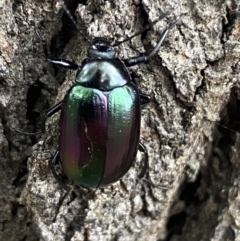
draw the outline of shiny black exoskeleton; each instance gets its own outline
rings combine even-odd
[[[138,149],[145,153],[145,164],[143,169],[139,175],[140,178],[144,176],[148,161],[148,155],[145,147],[139,140],[140,133],[141,105],[149,102],[150,96],[139,92],[135,82],[128,72],[127,67],[145,63],[156,54],[169,31],[180,21],[181,17],[169,26],[162,34],[157,44],[149,54],[145,55],[137,56],[122,60],[117,57],[114,48],[120,44],[129,40],[143,31],[112,45],[107,39],[101,38],[95,38],[91,41],[79,30],[89,44],[88,53],[87,58],[79,65],[71,61],[60,59],[52,59],[48,57],[46,42],[42,39],[45,53],[47,60],[56,66],[77,71],[76,80],[76,84],[71,87],[64,99],[49,110],[46,115],[46,119],[61,110],[61,127],[59,151],[56,152],[51,163],[52,170],[54,175],[60,184],[67,188],[62,182],[55,170],[56,163],[60,158],[64,173],[77,185],[91,188],[104,186],[119,180],[129,169],[133,163]],[[71,21],[76,25],[75,21],[65,6],[63,6]],[[145,31],[151,28],[159,19],[143,29]],[[39,32],[36,33],[41,38]]]

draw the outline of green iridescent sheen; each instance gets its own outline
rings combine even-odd
[[[125,87],[116,88],[110,93],[108,103],[109,103],[108,122],[109,123],[108,128],[108,137],[114,141],[119,142],[125,142],[128,140],[128,136],[130,135],[129,131],[130,131],[132,125],[132,121],[133,109],[132,110],[133,104],[133,99],[130,93],[130,88],[127,86],[123,86]]]
[[[78,185],[86,187],[90,187],[97,186],[100,181],[104,171],[104,158],[106,155],[106,148],[101,144],[94,142],[94,137],[89,134],[89,128],[97,128],[92,125],[91,121],[87,116],[94,115],[97,109],[101,109],[101,99],[106,98],[101,91],[77,85],[71,89],[65,101],[67,108],[65,108],[63,123],[63,130],[61,134],[61,149],[60,155],[65,173],[71,179]]]
[[[88,60],[76,77],[78,83],[70,89],[64,100],[61,122],[61,129],[59,155],[66,175],[78,185],[85,187],[94,187],[103,186],[116,181],[124,175],[131,166],[135,158],[138,148],[140,129],[140,102],[138,90],[135,84],[129,80],[130,76],[120,60],[116,59],[106,60]]]

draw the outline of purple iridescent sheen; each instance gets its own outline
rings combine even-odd
[[[61,126],[60,145],[59,152],[64,171],[69,178],[77,185],[85,187],[94,187],[103,186],[116,181],[124,175],[133,164],[138,148],[140,128],[140,103],[138,90],[134,83],[124,76],[124,81],[120,80],[119,82],[125,82],[123,86],[117,87],[110,90],[101,90],[98,88],[94,88],[88,83],[74,85],[65,97],[61,117]],[[89,69],[90,73],[85,70],[84,75],[91,74],[91,82],[95,75],[96,81],[101,83],[101,76],[103,76],[105,83],[108,82],[108,76],[122,76],[117,73],[111,75],[104,73],[105,69],[94,73],[91,72],[92,65]],[[99,68],[104,64],[98,63]],[[108,83],[107,88],[112,85]]]

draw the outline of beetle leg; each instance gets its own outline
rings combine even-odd
[[[45,127],[45,123],[47,118],[52,116],[54,114],[60,110],[61,110],[61,108],[63,101],[60,102],[55,105],[50,109],[47,112],[44,118],[44,120],[41,127],[41,131],[35,132],[27,132],[17,128],[15,128],[13,129],[19,133],[27,135],[36,135],[42,133],[44,133]]]
[[[151,180],[144,177],[148,168],[148,155],[146,147],[140,142],[139,143],[139,151],[143,152],[145,155],[144,165],[139,175],[138,174],[139,179],[140,179],[147,183],[151,186],[154,187],[158,187],[165,190],[169,189],[169,187],[160,185],[158,184],[153,183]]]
[[[145,54],[140,56],[132,57],[128,59],[125,59],[124,62],[127,67],[137,65],[141,63],[145,63],[149,61],[157,52],[161,46],[162,43],[166,37],[169,31],[170,30],[182,19],[183,15],[181,17],[174,22],[167,28],[165,29],[161,35],[159,40],[157,44],[151,52],[151,53],[147,55]]]
[[[77,70],[79,66],[75,63],[71,61],[62,59],[51,59],[48,58],[46,59],[50,62],[54,65],[58,67],[69,69],[73,70]]]
[[[53,106],[53,107],[49,109],[45,115],[44,120],[42,124],[41,131],[42,129],[42,133],[44,133],[46,119],[50,117],[56,113],[61,110],[62,105],[63,101],[60,101],[60,102]]]
[[[145,175],[148,168],[148,153],[146,148],[140,141],[139,143],[139,151],[143,152],[145,156],[144,164],[139,175],[138,174],[139,179],[142,179]]]
[[[139,93],[140,97],[141,106],[142,105],[149,103],[151,99],[151,96],[143,93]],[[136,79],[136,75],[133,71],[132,73],[130,73],[131,78],[134,84],[136,84],[135,77]]]
[[[57,206],[56,207],[56,212],[54,218],[52,220],[53,224],[56,220],[57,216],[59,213],[59,211],[63,202],[68,195],[74,190],[72,189],[68,189],[70,190],[66,190],[68,191],[61,197]]]
[[[68,69],[77,70],[79,66],[75,63],[72,61],[61,59],[49,58],[47,43],[45,39],[43,37],[40,31],[39,30],[36,25],[37,25],[35,21],[35,27],[34,25],[35,32],[37,36],[42,42],[43,49],[46,59],[54,65],[58,67],[66,68]]]
[[[57,112],[61,110],[62,105],[63,101],[61,101],[55,105],[48,110],[45,116],[45,118],[51,117],[53,115]]]
[[[58,205],[56,207],[56,213],[53,219],[52,218],[52,222],[55,222],[57,216],[59,212],[61,206],[66,197],[74,190],[68,186],[64,184],[58,175],[55,170],[55,166],[59,161],[59,151],[56,151],[53,158],[49,163],[49,165],[56,180],[61,187],[67,191],[61,198],[59,201]]]
[[[140,97],[141,105],[144,105],[150,102],[151,98],[151,96],[143,93],[140,93]]]
[[[61,179],[57,173],[56,172],[55,167],[59,162],[59,151],[56,151],[56,152],[53,157],[53,158],[49,163],[49,165],[51,169],[53,174],[59,185],[67,191],[70,192],[71,188],[63,183]]]

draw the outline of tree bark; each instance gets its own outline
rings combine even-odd
[[[148,149],[149,163],[146,178],[156,185],[137,178],[144,156],[138,152],[135,164],[121,180],[105,188],[90,190],[79,187],[68,193],[56,182],[47,164],[58,148],[59,126],[59,113],[47,120],[44,133],[33,135],[26,135],[16,132],[15,128],[30,132],[40,131],[47,109],[62,100],[68,90],[75,80],[75,72],[54,68],[46,59],[43,51],[42,42],[36,34],[36,28],[48,44],[49,56],[71,60],[79,64],[86,58],[87,44],[62,8],[62,0],[41,0],[10,1],[2,0],[0,5],[1,24],[0,29],[0,184],[0,240],[54,240],[89,241],[112,240],[146,240],[150,241],[179,240],[240,240],[239,217],[240,151],[240,95],[240,4],[234,0],[209,1],[183,0],[174,1],[136,0],[111,1],[95,0],[78,0],[65,1],[70,13],[75,14],[77,26],[88,36],[104,37],[114,42],[125,38],[142,29],[147,24],[157,19],[164,13],[169,12],[168,16],[159,22],[149,31],[115,48],[120,59],[124,59],[151,51],[166,27],[184,14],[183,18],[169,33],[161,48],[148,64],[143,64],[128,69],[136,76],[136,81],[140,91],[152,96],[151,103],[142,109],[141,130],[141,139]]]

